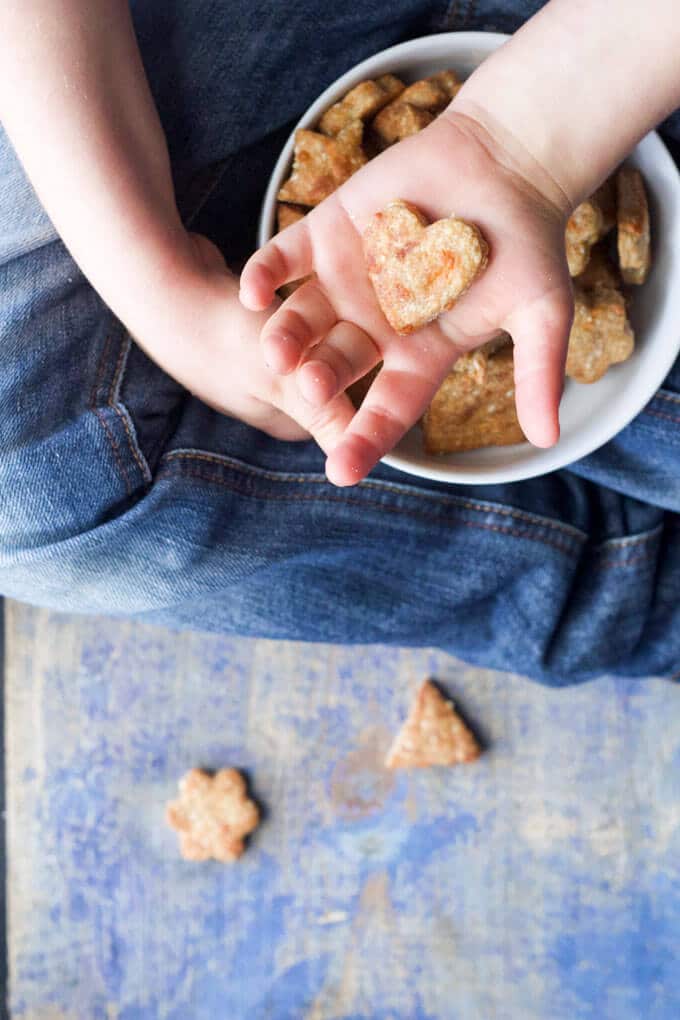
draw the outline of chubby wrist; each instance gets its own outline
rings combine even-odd
[[[146,322],[155,318],[160,307],[171,303],[179,292],[200,276],[201,266],[190,237],[177,217],[156,216],[148,209],[143,215],[124,224],[119,220],[117,227],[96,238],[94,245],[75,237],[75,244],[69,244],[73,255],[90,282],[116,315],[133,331],[143,328]]]
[[[207,328],[209,335],[220,335],[231,309],[241,312],[238,296],[238,280],[227,268],[218,249],[204,237],[191,234],[182,228],[181,236],[170,240],[158,250],[147,253],[148,261],[129,287],[123,285],[111,301],[103,294],[112,309],[142,346],[151,352],[165,351],[168,358],[178,358],[182,363],[188,355],[187,339],[198,339]],[[130,262],[123,271],[128,280],[137,268]]]
[[[558,219],[567,219],[573,209],[572,198],[548,169],[540,163],[515,135],[509,131],[486,109],[475,102],[464,99],[461,103],[454,101],[439,119],[443,129],[455,131],[488,157],[490,167],[504,170],[513,176],[522,190],[533,192],[538,199],[552,210]]]
[[[467,80],[449,108],[478,121],[518,168],[548,193],[560,190],[571,210],[593,192],[634,147],[640,139],[680,103],[680,78],[677,72],[677,48],[680,37],[677,15],[677,0],[653,0],[650,11],[643,10],[637,0],[621,0],[614,19],[609,6],[598,0],[551,0],[511,38],[481,64]]]

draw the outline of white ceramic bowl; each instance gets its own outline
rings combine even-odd
[[[628,361],[609,370],[599,382],[587,385],[567,380],[560,410],[561,438],[555,447],[544,451],[525,443],[513,446],[489,448],[437,457],[423,453],[420,428],[414,426],[383,462],[411,474],[454,483],[501,483],[545,474],[577,460],[606,443],[644,407],[664,379],[680,349],[680,174],[658,135],[653,131],[641,141],[628,160],[642,171],[649,189],[654,264],[646,285],[633,289],[630,315],[636,338],[636,350]],[[324,91],[303,116],[296,127],[313,127],[327,107],[338,100],[359,81],[392,71],[409,82],[449,67],[465,78],[508,37],[491,33],[463,32],[443,34],[416,39],[380,52],[347,72]],[[289,171],[295,141],[291,134],[275,166],[263,204],[258,241],[263,245],[274,233],[276,195]]]

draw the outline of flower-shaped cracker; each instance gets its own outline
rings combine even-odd
[[[179,833],[181,855],[188,860],[206,860],[211,858],[223,862],[235,861],[244,852],[244,838],[258,826],[259,812],[256,804],[248,798],[245,780],[239,772],[232,768],[221,769],[213,775],[194,767],[179,781],[179,798],[166,806],[167,823]]]

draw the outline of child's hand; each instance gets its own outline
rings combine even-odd
[[[259,332],[267,325],[268,313],[254,314],[244,309],[238,300],[238,283],[226,266],[219,250],[203,236],[188,234],[186,255],[169,274],[164,289],[164,309],[149,320],[143,335],[134,337],[151,357],[193,393],[215,409],[240,419],[278,438],[289,440],[306,439],[311,435],[326,453],[338,442],[354,412],[347,397],[342,395],[320,411],[301,396],[293,376],[282,377],[275,374],[264,364],[258,342]],[[337,342],[353,345],[366,343],[356,327],[343,323],[335,332]]]
[[[167,146],[141,62],[128,5],[107,0],[34,0],[29,4],[0,4],[0,118],[59,233],[90,282],[147,353],[174,377],[210,405],[283,439],[301,439],[311,434],[326,452],[338,442],[354,411],[344,394],[322,409],[303,400],[293,378],[279,378],[263,364],[257,339],[269,316],[246,312],[238,300],[238,285],[216,248],[207,239],[188,234],[178,215]],[[334,332],[339,344],[359,344],[357,328],[343,325]]]
[[[317,277],[299,289],[266,321],[261,337],[265,361],[283,374],[292,373],[309,404],[327,409],[352,379],[381,361],[385,364],[339,445],[332,451],[326,467],[330,480],[341,486],[359,481],[420,417],[459,353],[482,343],[500,329],[508,330],[515,342],[516,401],[520,422],[529,440],[542,447],[554,444],[559,436],[558,407],[562,389],[564,360],[572,313],[571,287],[565,257],[564,230],[570,202],[542,169],[526,159],[520,172],[517,162],[471,117],[447,111],[427,129],[377,157],[301,221],[280,234],[250,259],[241,276],[241,301],[252,310],[267,308],[281,284],[313,272]],[[394,333],[384,319],[367,276],[360,237],[371,216],[395,197],[413,203],[432,221],[454,214],[479,226],[490,246],[488,267],[452,310],[432,324],[405,338]],[[340,320],[361,327],[341,349],[328,335]]]
[[[296,369],[302,391],[319,405],[344,386],[349,375],[382,359],[385,365],[326,468],[330,479],[341,485],[359,480],[420,416],[459,351],[476,345],[497,328],[508,329],[515,341],[516,400],[521,426],[536,445],[551,445],[559,436],[557,413],[572,304],[564,250],[564,227],[568,213],[593,191],[645,133],[679,105],[677,0],[655,0],[645,7],[636,0],[621,0],[612,20],[610,6],[593,0],[551,0],[470,76],[448,110],[424,131],[373,160],[312,213],[280,235],[252,258],[242,276],[241,301],[253,310],[265,308],[282,282],[315,271],[319,285],[301,290],[267,323],[262,338],[266,358],[281,371]],[[454,214],[479,226],[490,244],[489,268],[452,310],[433,325],[403,339],[389,330],[369,284],[362,256],[361,235],[372,215],[394,198],[410,201],[433,220]],[[378,352],[367,339],[338,357],[324,338],[332,324],[343,319],[356,323],[374,340]]]

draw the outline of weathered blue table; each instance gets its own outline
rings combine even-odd
[[[440,653],[368,647],[349,649],[180,635],[122,622],[71,619],[15,606],[8,607],[6,680],[11,1004],[14,1020],[359,1020],[581,1020],[669,1020],[680,1016],[680,692],[669,683],[601,681],[575,689],[548,691],[515,677],[469,669]],[[232,763],[245,768],[267,813],[244,858],[235,866],[183,863],[162,812],[179,776],[191,765],[218,766]],[[413,690],[425,674],[434,674],[461,704],[489,748],[473,766],[394,775],[383,770],[381,757],[407,709]]]

